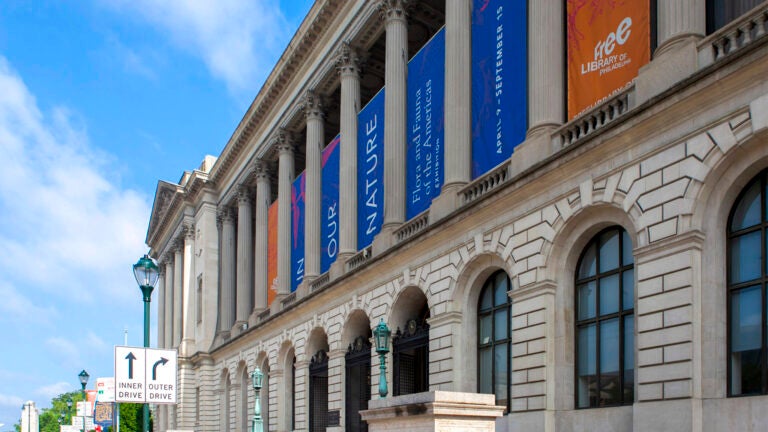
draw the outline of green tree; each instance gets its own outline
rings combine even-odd
[[[72,417],[76,415],[76,410],[77,402],[84,399],[81,391],[74,391],[62,394],[52,399],[50,408],[44,408],[39,416],[40,432],[59,432],[61,424],[72,424]],[[142,404],[121,403],[120,406],[120,425],[121,432],[140,432],[142,427]],[[20,424],[14,425],[16,431],[20,432],[21,428]],[[69,399],[73,400],[71,409],[67,405]],[[152,427],[153,419],[150,413],[150,430]],[[113,428],[108,428],[107,432],[111,432]],[[58,420],[62,418],[61,423]]]
[[[142,428],[143,412],[141,404],[122,403],[124,404],[120,404],[120,428],[121,432],[140,432]],[[152,430],[153,419],[150,413],[150,430]]]
[[[61,424],[71,424],[71,417],[76,414],[76,410],[77,402],[84,400],[82,393],[79,390],[62,394],[52,399],[50,408],[43,409],[39,418],[40,428],[40,432],[58,432],[60,429],[59,417],[64,414]],[[72,408],[67,407],[67,401],[71,398],[72,402]]]

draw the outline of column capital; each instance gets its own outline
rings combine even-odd
[[[250,205],[252,202],[251,192],[250,188],[243,184],[237,186],[236,193],[237,201],[239,205]]]
[[[179,255],[183,252],[184,243],[183,236],[183,230],[182,232],[182,236],[179,237],[174,239],[172,244],[171,249],[174,252],[174,256]]]
[[[387,21],[401,20],[405,22],[407,15],[407,9],[410,5],[410,0],[379,0],[378,7],[381,18]]]
[[[218,210],[217,217],[217,224],[231,223],[234,222],[235,217],[232,208],[228,206],[220,206]]]
[[[276,146],[280,155],[287,154],[292,156],[295,150],[294,139],[292,132],[284,128],[280,128],[276,137]]]
[[[188,222],[190,223],[184,223],[182,229],[182,234],[185,240],[186,239],[194,239],[195,235],[195,227],[194,223]]]
[[[359,77],[361,67],[364,59],[359,55],[358,50],[347,41],[344,41],[336,54],[336,67],[340,76],[350,76]]]
[[[325,117],[324,108],[324,103],[322,95],[318,94],[313,90],[307,90],[303,98],[304,108],[304,112],[306,116],[307,120],[317,119],[321,119]]]
[[[268,162],[260,159],[255,162],[253,166],[253,170],[257,183],[265,181],[269,181],[271,178],[271,171]]]

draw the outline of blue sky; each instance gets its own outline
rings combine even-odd
[[[88,388],[93,388],[96,377],[113,376],[113,345],[121,345],[127,328],[129,345],[142,345],[142,300],[130,268],[146,250],[144,239],[157,180],[178,181],[184,171],[197,167],[206,154],[218,155],[311,5],[311,0],[76,0],[2,0],[0,7],[0,151],[5,165],[0,171],[0,241],[6,252],[0,265],[0,423],[18,423],[22,403],[30,399],[43,409],[58,394],[80,388],[76,375],[85,368],[92,377]],[[156,299],[153,295],[152,338],[156,339]]]

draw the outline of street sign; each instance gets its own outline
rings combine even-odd
[[[114,377],[108,377],[104,378],[97,378],[96,383],[96,388],[97,392],[96,401],[106,403],[115,401],[115,381]]]
[[[177,400],[176,391],[177,361],[177,351],[133,347],[115,346],[115,402],[127,402],[165,404],[175,404]]]
[[[146,398],[146,402],[152,403],[169,404],[176,404],[176,382],[177,360],[177,352],[173,350],[148,349],[146,353],[146,381],[147,385]]]

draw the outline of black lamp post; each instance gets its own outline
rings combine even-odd
[[[136,262],[133,266],[134,275],[143,295],[144,307],[144,347],[148,349],[150,340],[149,334],[150,324],[150,309],[151,295],[159,276],[158,267],[152,258],[147,253]],[[142,432],[149,432],[149,405],[145,403],[143,406],[143,425]]]
[[[376,351],[380,356],[380,368],[379,391],[380,397],[385,398],[388,392],[386,377],[386,364],[385,366],[386,355],[389,351],[389,343],[391,332],[382,319],[373,331],[376,347]]]
[[[252,432],[263,432],[263,421],[261,416],[260,399],[260,391],[262,387],[263,379],[263,374],[258,366],[257,366],[253,372],[251,373],[252,383],[255,393],[255,399],[254,414],[252,428]]]

